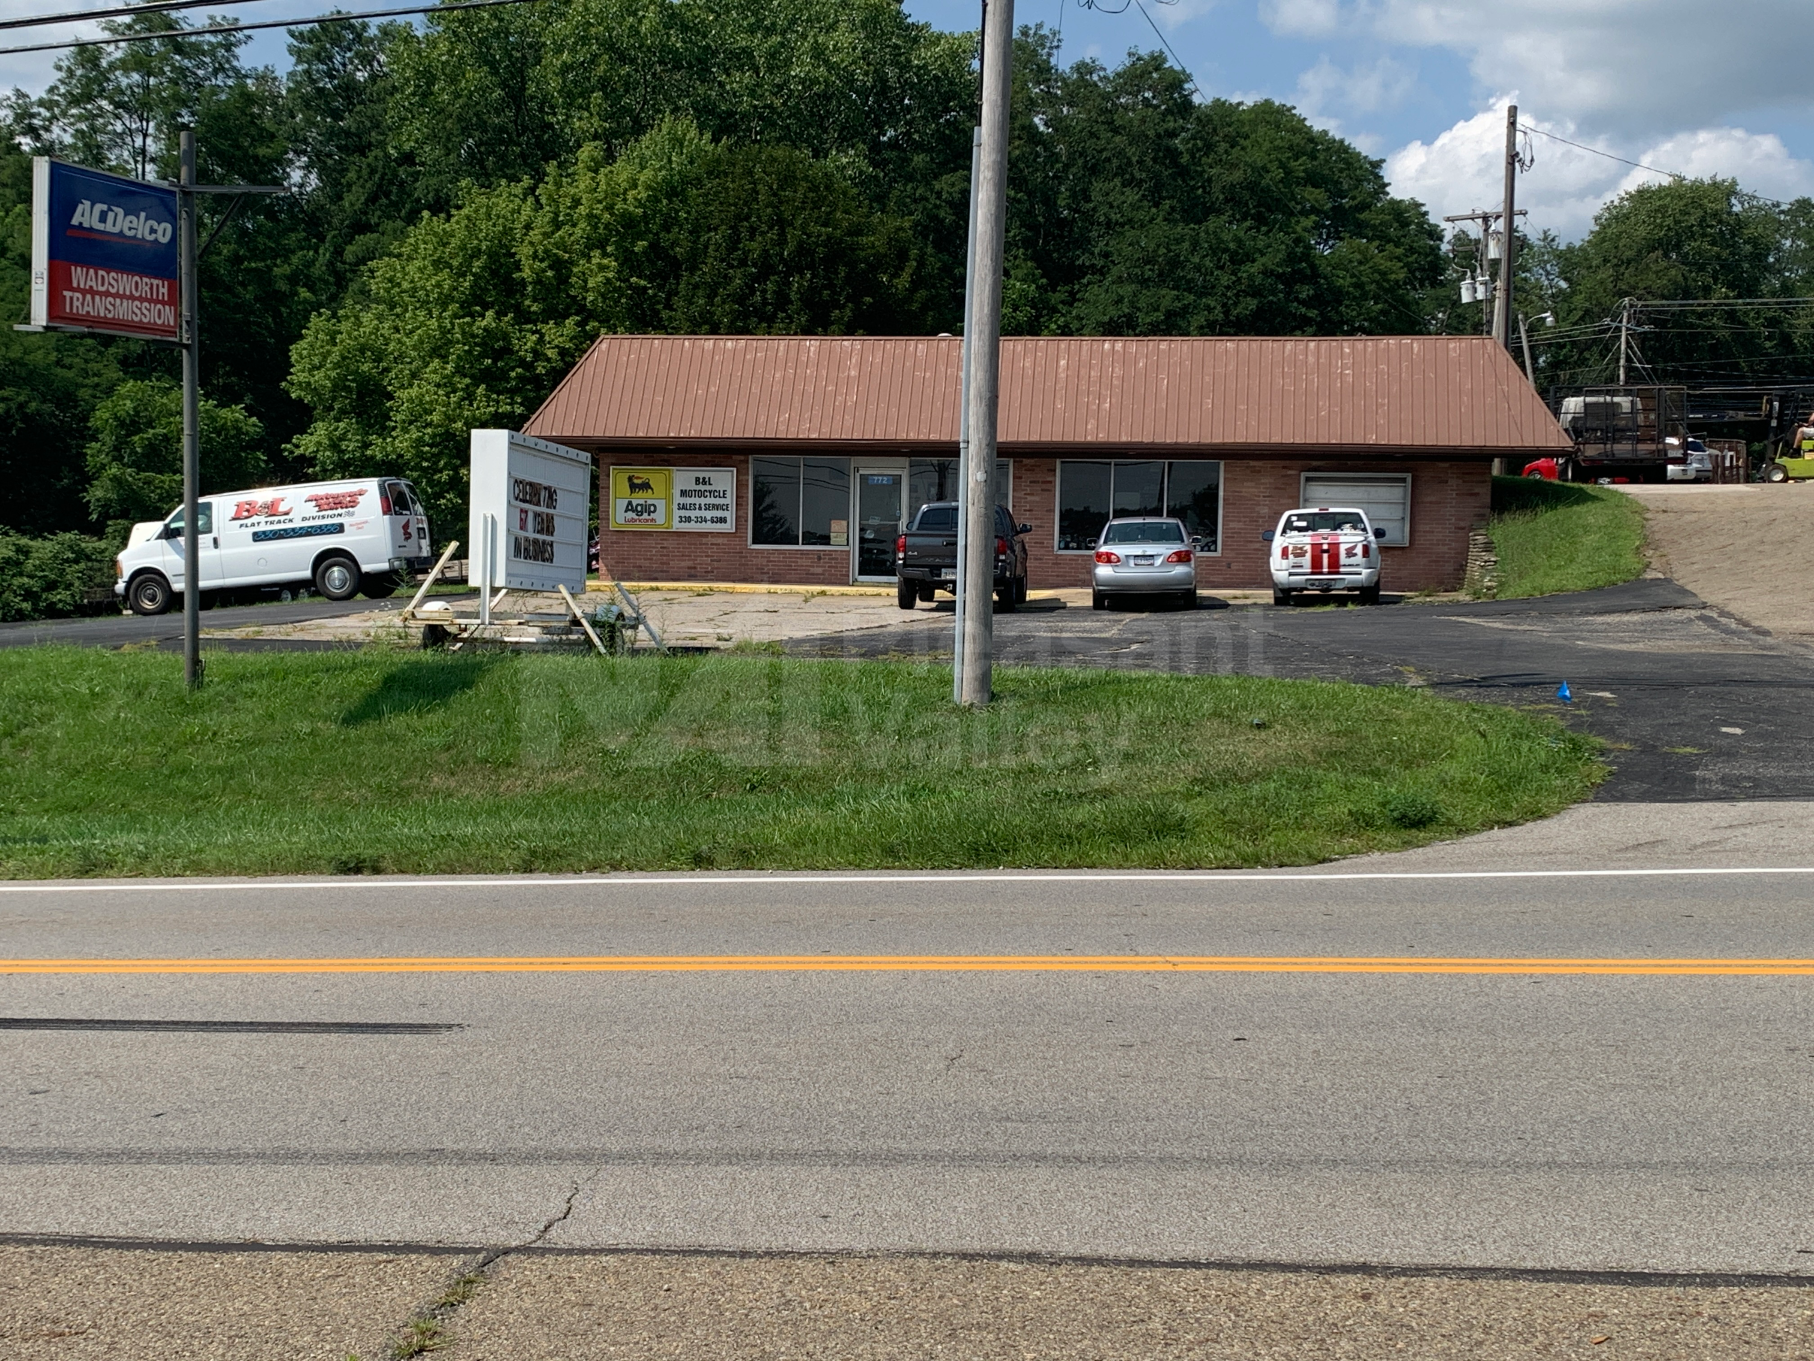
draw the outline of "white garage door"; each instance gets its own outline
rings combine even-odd
[[[1300,505],[1308,506],[1353,507],[1363,510],[1374,527],[1387,530],[1382,543],[1395,546],[1409,545],[1410,495],[1410,475],[1303,474]]]

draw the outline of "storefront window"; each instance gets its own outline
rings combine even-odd
[[[850,510],[850,467],[848,459],[769,457],[751,457],[751,543],[759,546],[832,546],[846,542]]]
[[[850,514],[850,464],[848,459],[806,458],[801,460],[802,486],[801,544],[811,546],[829,546],[848,543],[847,531]],[[843,535],[835,534],[834,530],[846,531]]]
[[[1219,552],[1221,465],[1220,461],[1103,461],[1067,460],[1059,462],[1056,552],[1085,552],[1093,548],[1104,524],[1114,516],[1174,516],[1184,521],[1192,537],[1201,540],[1202,552]]]
[[[1158,516],[1164,514],[1164,464],[1157,462],[1117,462],[1114,467],[1112,506],[1114,516]]]
[[[1057,551],[1090,551],[1104,523],[1110,518],[1112,474],[1113,464],[1105,461],[1061,461],[1058,466]]]
[[[959,494],[959,467],[957,459],[914,459],[909,461],[907,518],[910,523],[921,507],[929,502],[958,500]],[[998,504],[1012,507],[1012,460],[999,459],[996,466],[996,492]]]
[[[1219,534],[1222,464],[1218,461],[1200,461],[1175,461],[1167,464],[1167,513],[1183,521],[1192,537],[1200,540],[1202,552],[1219,552]]]

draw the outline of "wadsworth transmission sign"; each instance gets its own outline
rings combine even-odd
[[[467,580],[475,584],[488,583],[492,591],[502,588],[553,592],[563,585],[573,592],[585,589],[592,463],[591,454],[508,430],[474,429],[471,433],[471,489]]]
[[[87,331],[169,341],[180,340],[178,201],[177,190],[78,167],[47,157],[33,158],[31,324],[38,328]]]

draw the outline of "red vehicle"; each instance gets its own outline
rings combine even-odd
[[[1554,457],[1543,457],[1528,464],[1523,468],[1522,477],[1551,480],[1559,480],[1559,463]]]

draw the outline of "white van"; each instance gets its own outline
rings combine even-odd
[[[312,589],[333,600],[345,600],[362,591],[369,599],[390,596],[410,573],[426,571],[432,564],[426,516],[412,487],[401,479],[373,478],[264,488],[206,496],[198,502],[201,601],[208,605],[218,592],[289,588]],[[127,547],[118,555],[115,592],[136,614],[153,615],[165,612],[184,589],[183,509],[179,506],[165,521],[135,525]]]

